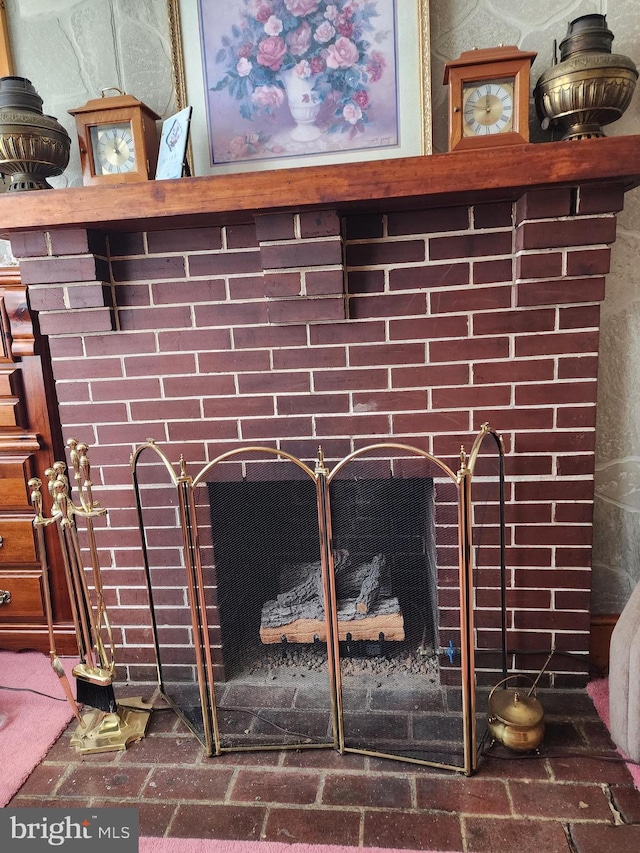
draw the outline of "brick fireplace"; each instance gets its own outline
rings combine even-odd
[[[517,147],[498,163],[492,153],[441,155],[392,163],[290,170],[284,173],[192,179],[139,186],[75,189],[1,200],[13,225],[2,232],[10,239],[43,334],[49,338],[63,433],[90,443],[95,483],[109,512],[107,527],[97,530],[108,601],[118,633],[119,659],[131,680],[154,680],[153,651],[129,466],[132,448],[151,437],[198,468],[223,451],[242,445],[266,444],[312,461],[321,442],[328,462],[376,440],[408,441],[453,466],[485,421],[503,436],[506,452],[508,640],[515,669],[535,671],[550,649],[587,655],[590,623],[590,579],[599,315],[623,193],[640,179],[640,152],[632,137]],[[557,655],[548,677],[555,686],[582,686],[586,673],[584,662]],[[496,623],[497,585],[476,600],[477,646],[483,647],[483,628]]]

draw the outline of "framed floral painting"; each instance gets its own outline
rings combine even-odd
[[[0,3],[0,77],[9,76],[13,76],[13,62],[9,38],[9,33],[5,7],[4,3]]]
[[[431,154],[428,0],[168,0],[177,84],[179,106],[192,105],[191,136],[193,167],[195,175],[237,172]]]

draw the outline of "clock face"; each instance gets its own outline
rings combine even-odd
[[[90,127],[93,157],[94,171],[96,175],[122,174],[136,170],[137,162],[133,134],[130,122],[107,124]]]
[[[464,137],[479,137],[494,134],[506,133],[513,131],[514,107],[514,78],[508,78],[466,83],[463,88],[463,124],[462,131]]]

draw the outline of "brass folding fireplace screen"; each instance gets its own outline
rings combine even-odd
[[[151,603],[161,691],[212,756],[234,750],[331,748],[473,772],[484,733],[484,709],[475,709],[480,655],[486,660],[484,684],[495,682],[494,672],[505,671],[503,453],[501,437],[484,424],[468,454],[463,449],[453,466],[410,444],[387,442],[363,447],[329,467],[321,448],[311,465],[283,451],[267,447],[238,447],[210,461],[192,478],[182,456],[176,468],[152,440],[137,448],[131,461]],[[477,595],[485,595],[480,643],[473,623]]]

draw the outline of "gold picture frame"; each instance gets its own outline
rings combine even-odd
[[[13,66],[13,62],[10,45],[6,8],[4,2],[0,2],[0,77],[13,76],[14,72]]]
[[[177,109],[183,109],[187,106],[193,106],[192,129],[189,147],[189,161],[194,175],[225,173],[239,171],[246,172],[268,169],[310,165],[324,165],[322,156],[283,157],[239,164],[211,164],[209,132],[202,79],[203,75],[197,12],[192,9],[198,0],[167,0],[167,6],[176,102]],[[404,54],[408,39],[414,39],[413,52],[417,57],[414,80],[408,80],[414,72],[413,66],[407,71],[401,89],[403,97],[399,101],[400,110],[410,92],[411,106],[406,111],[408,118],[402,141],[395,152],[368,149],[345,158],[345,161],[384,159],[396,157],[429,155],[433,153],[432,132],[430,40],[429,0],[395,0],[397,13],[411,22],[405,26],[402,44]],[[332,152],[330,162],[341,162],[341,153]]]

